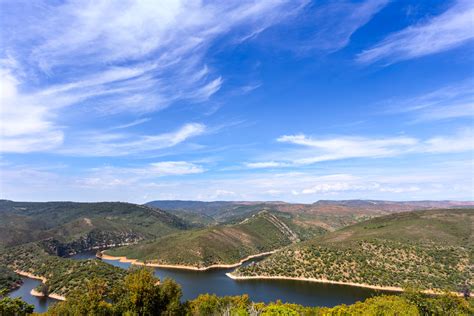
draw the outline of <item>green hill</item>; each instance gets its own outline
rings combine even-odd
[[[426,209],[469,208],[474,207],[474,202],[470,201],[392,201],[370,200],[321,200],[311,204],[289,203],[278,201],[215,201],[211,202],[170,200],[149,201],[146,205],[167,211],[185,220],[201,226],[234,223],[242,220],[262,210],[285,213],[293,215],[295,221],[302,225],[311,226],[318,226],[327,230],[334,230],[362,221],[379,216],[387,215],[392,213]]]
[[[277,249],[297,241],[305,236],[312,236],[325,232],[319,228],[308,230],[295,225],[288,214],[281,214],[262,211],[236,224],[215,226],[208,228],[188,231],[166,236],[152,242],[144,242],[131,246],[108,250],[106,254],[117,256],[126,256],[127,258],[163,264],[188,265],[199,267],[204,267],[215,264],[233,264],[248,256]]]
[[[187,223],[173,215],[155,208],[127,203],[113,202],[92,203],[52,202],[37,203],[33,202],[17,202],[0,200],[0,246],[8,247],[36,241],[40,241],[50,253],[62,256],[89,249],[132,243],[144,239],[160,237],[190,227]]]
[[[314,239],[288,247],[258,263],[237,269],[233,274],[239,276],[299,277],[382,286],[418,286],[425,289],[446,289],[457,290],[467,282],[473,285],[474,275],[471,268],[474,256],[473,250],[474,209],[460,209],[458,210],[433,210],[399,213],[376,218],[350,226]]]
[[[73,291],[81,289],[87,281],[99,277],[105,280],[111,286],[125,275],[126,271],[103,262],[97,259],[83,260],[78,260],[58,257],[49,254],[41,247],[35,243],[31,243],[2,250],[0,250],[0,267],[6,267],[6,271],[13,271],[18,270],[42,277],[47,279],[46,284],[47,292],[51,294],[55,294],[63,296],[67,296]]]

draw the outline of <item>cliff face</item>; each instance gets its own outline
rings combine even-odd
[[[64,242],[54,238],[50,238],[40,241],[40,245],[48,254],[64,257],[70,256],[82,252],[97,249],[101,249],[132,244],[144,239],[144,237],[134,232],[117,232],[97,231],[93,231],[88,233],[88,234],[70,242]]]

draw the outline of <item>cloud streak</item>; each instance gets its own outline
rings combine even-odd
[[[413,116],[413,122],[426,122],[464,118],[470,118],[474,117],[474,82],[470,79],[465,81],[448,85],[418,96],[401,100],[390,101],[386,112],[389,114],[407,114]]]
[[[382,61],[386,64],[390,64],[398,61],[405,60],[442,52],[461,46],[473,40],[474,36],[473,27],[474,3],[469,0],[458,0],[452,7],[440,15],[432,18],[425,22],[410,26],[400,31],[391,34],[379,43],[372,47],[362,52],[358,55],[356,60],[360,63],[365,64]]]
[[[0,73],[2,77],[1,117],[5,124],[2,128],[2,152],[24,152],[48,150],[61,146],[65,138],[65,127],[57,122],[61,112],[71,108],[91,112],[91,120],[96,116],[117,114],[122,112],[139,114],[161,110],[177,102],[198,103],[207,101],[222,88],[224,78],[206,64],[206,58],[209,48],[217,39],[227,34],[238,37],[256,34],[281,21],[301,9],[305,2],[293,1],[229,1],[218,3],[204,3],[200,1],[123,1],[119,4],[104,0],[91,2],[69,1],[53,4],[46,1],[37,1],[31,7],[12,2],[4,6],[0,18],[0,35],[2,39]]]
[[[386,138],[351,137],[315,138],[310,137],[303,134],[291,135],[285,135],[278,138],[277,142],[299,146],[295,149],[290,149],[283,153],[282,152],[274,153],[273,156],[286,157],[290,157],[285,160],[276,160],[249,162],[244,165],[248,168],[253,169],[273,168],[300,167],[328,161],[332,161],[359,158],[370,158],[368,159],[395,157],[404,155],[415,154],[444,154],[470,152],[474,152],[474,145],[472,141],[474,135],[474,131],[470,128],[466,128],[453,135],[437,136],[425,139],[402,136]]]
[[[176,146],[191,138],[203,135],[206,131],[206,126],[199,123],[189,123],[182,126],[178,129],[174,131],[166,133],[151,135],[141,135],[122,133],[106,133],[102,132],[96,133],[87,133],[76,137],[73,142],[65,144],[64,149],[58,149],[56,152],[67,155],[92,156],[112,157],[132,155],[141,153],[152,152],[156,152],[160,150]]]

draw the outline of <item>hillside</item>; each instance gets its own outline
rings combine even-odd
[[[22,283],[21,277],[12,270],[6,266],[4,265],[0,265],[0,292],[3,290],[11,290],[16,288],[20,286]]]
[[[13,246],[35,241],[43,240],[43,244],[51,253],[63,256],[83,250],[136,242],[143,239],[160,237],[187,228],[187,223],[173,215],[155,208],[127,203],[113,202],[92,203],[52,202],[37,203],[31,202],[17,202],[2,200],[0,204],[0,246]]]
[[[62,296],[66,296],[76,290],[82,289],[83,285],[89,280],[99,277],[107,281],[109,286],[111,286],[126,274],[126,271],[108,264],[96,259],[88,260],[77,260],[58,257],[49,254],[41,247],[34,243],[9,248],[0,252],[0,266],[6,266],[9,270],[26,272],[38,277],[46,279],[46,287],[49,294],[54,294]]]
[[[339,201],[321,200],[311,204],[289,203],[276,201],[272,202],[254,201],[216,201],[212,202],[194,201],[164,200],[162,201],[152,201],[145,204],[151,207],[156,207],[168,211],[181,218],[199,225],[206,226],[221,223],[230,223],[235,222],[263,210],[287,213],[291,214],[300,225],[317,226],[332,231],[367,219],[392,213],[425,209],[470,207],[474,206],[474,202],[452,201],[404,201],[400,202],[372,200],[343,200]]]
[[[221,225],[203,229],[187,231],[163,237],[153,242],[144,242],[131,246],[108,250],[104,253],[114,256],[125,256],[130,259],[136,259],[150,263],[160,264],[187,265],[198,267],[204,267],[217,264],[233,264],[248,256],[271,251],[298,241],[303,236],[312,236],[323,233],[322,229],[307,230],[297,226],[291,221],[291,217],[286,218],[279,214],[262,211],[236,224],[228,225]]]
[[[398,213],[372,219],[284,249],[262,261],[236,270],[233,275],[239,277],[288,277],[314,279],[363,284],[375,286],[418,286],[425,289],[445,289],[458,290],[467,282],[473,285],[474,275],[470,268],[474,259],[473,244],[474,209],[459,209],[455,210],[432,210]]]

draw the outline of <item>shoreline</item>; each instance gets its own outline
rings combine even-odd
[[[212,269],[222,269],[239,267],[240,266],[247,261],[252,259],[270,255],[278,251],[276,250],[271,251],[248,256],[240,260],[239,262],[231,264],[216,264],[204,267],[199,267],[188,265],[176,265],[170,264],[152,263],[145,263],[136,259],[129,259],[125,256],[113,256],[105,254],[102,250],[100,258],[98,255],[98,258],[108,260],[117,260],[124,263],[130,263],[134,265],[143,266],[162,268],[177,269],[183,270],[200,271],[206,271]]]
[[[32,279],[40,280],[43,284],[47,282],[47,279],[44,277],[38,276],[31,273],[20,270],[15,270],[15,274],[16,273],[22,276]],[[58,300],[63,301],[67,300],[66,299],[65,297],[58,294],[52,293],[48,293],[47,297]],[[42,293],[37,291],[33,288],[30,292],[31,296],[41,297],[45,297]]]
[[[50,298],[62,301],[65,301],[66,299],[65,297],[57,294],[51,293],[50,295],[49,293],[47,297]],[[42,293],[37,291],[34,289],[33,288],[30,292],[30,293],[32,296],[41,297],[45,297]]]
[[[230,272],[225,275],[234,280],[285,280],[302,281],[320,283],[340,285],[350,286],[354,287],[367,288],[377,290],[395,292],[404,292],[404,288],[393,286],[382,286],[351,282],[335,281],[324,279],[297,277],[275,276],[236,276]],[[431,290],[423,290],[422,293],[432,295],[439,295],[444,294],[444,292]],[[462,294],[457,292],[450,292],[457,296],[462,296]]]

